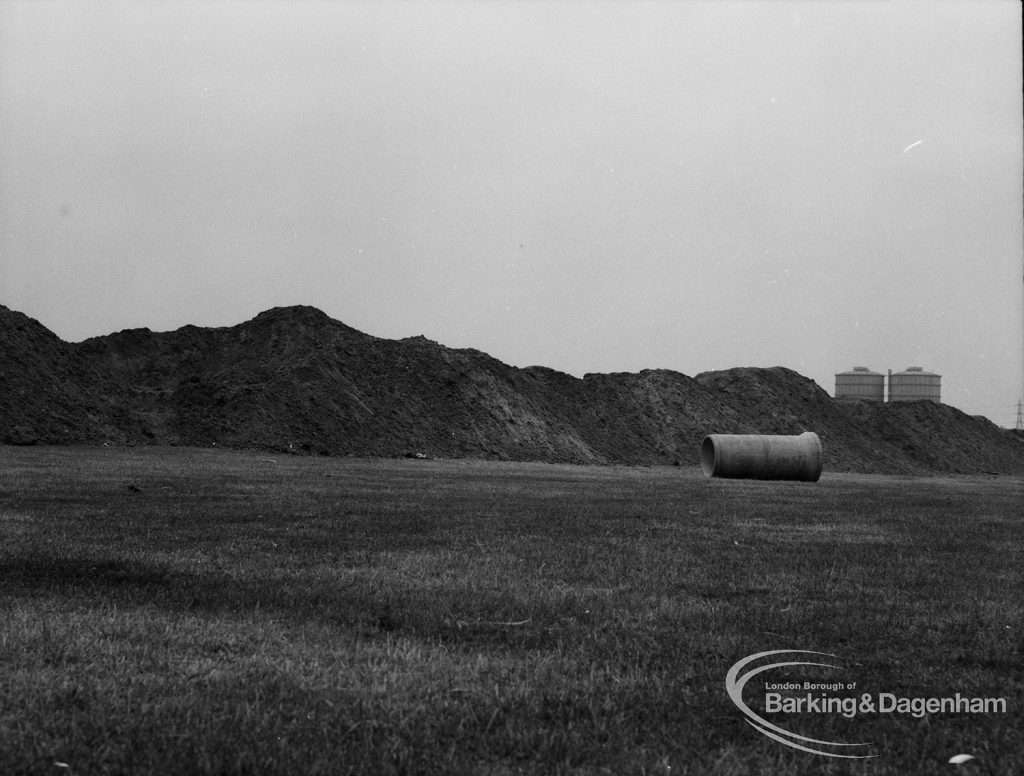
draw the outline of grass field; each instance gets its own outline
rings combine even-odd
[[[927,479],[827,474],[817,484],[705,480],[698,469],[595,467],[456,461],[328,459],[195,449],[0,448],[0,774],[335,774],[356,773],[861,774],[1024,773],[1024,482],[1019,479]],[[871,742],[874,759],[847,760],[800,752],[758,733],[729,699],[724,684],[729,667],[747,655],[768,650],[816,650],[841,657],[843,670],[817,669],[821,678],[857,682],[857,691],[920,697],[1000,697],[1006,713],[774,715],[775,725],[828,741]],[[764,691],[756,678],[745,696],[753,707]],[[959,752],[977,756],[963,767],[947,764]]]

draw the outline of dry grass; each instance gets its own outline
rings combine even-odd
[[[0,448],[0,607],[0,772],[24,774],[333,773],[942,773],[951,754],[970,752],[992,773],[1024,771],[1020,482],[1006,479],[921,479],[827,475],[817,485],[703,480],[696,469],[589,467],[473,462],[300,458],[189,449]],[[845,655],[858,678],[878,690],[936,697],[956,693],[1007,697],[1009,714],[821,719],[813,731],[827,738],[876,741],[881,757],[867,763],[839,762],[790,750],[752,731],[724,693],[724,674],[739,658],[766,649],[813,649]]]

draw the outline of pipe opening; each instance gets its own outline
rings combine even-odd
[[[714,441],[710,435],[703,440],[700,453],[702,470],[705,476],[713,476],[716,461],[717,453]]]

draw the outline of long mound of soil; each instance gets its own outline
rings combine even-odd
[[[65,343],[35,320],[0,305],[0,441],[10,444],[116,443],[222,446],[337,455],[463,457],[562,462],[697,465],[701,438],[708,433],[796,433],[812,429],[822,438],[826,469],[886,473],[1024,473],[1024,442],[989,422],[944,405],[925,402],[886,404],[836,402],[812,381],[786,368],[740,368],[689,376],[666,370],[572,376],[542,367],[514,368],[476,350],[447,348],[422,336],[390,341],[359,332],[311,307],[274,308],[236,326],[219,328],[186,327],[170,332],[130,329],[78,343]]]

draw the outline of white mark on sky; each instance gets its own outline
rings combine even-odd
[[[915,147],[923,142],[923,140],[919,140],[915,142],[906,147],[903,151],[904,154],[908,152],[911,149]]]

